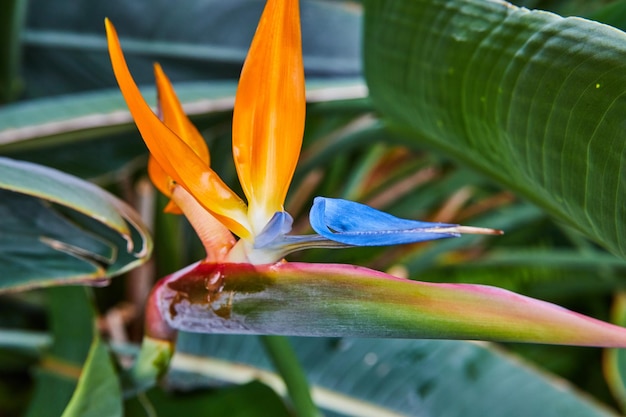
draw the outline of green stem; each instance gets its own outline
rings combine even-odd
[[[265,349],[278,373],[282,376],[296,412],[299,417],[319,417],[322,415],[315,405],[311,396],[309,385],[306,376],[290,343],[288,338],[281,336],[261,336]]]

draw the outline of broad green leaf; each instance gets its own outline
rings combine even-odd
[[[617,254],[626,256],[626,205],[623,169],[626,135],[623,122],[626,107],[624,62],[626,58],[626,34],[613,28],[578,18],[564,18],[545,12],[522,9],[500,1],[458,0],[401,0],[397,1],[371,0],[366,3],[365,68],[372,99],[391,125],[408,136],[412,143],[427,143],[468,164],[523,195]]]
[[[150,302],[159,313],[150,316],[155,336],[170,340],[170,332],[164,332],[163,321],[173,329],[206,333],[275,334],[281,335],[471,339],[614,347],[626,347],[626,329],[574,313],[553,304],[525,297],[494,287],[458,284],[437,284],[406,280],[368,269],[350,265],[283,263],[270,265],[228,264],[210,264],[196,263],[161,280],[153,292]]]
[[[88,355],[84,365],[75,391],[67,407],[63,413],[62,417],[114,417],[123,415],[121,388],[115,369],[108,350],[101,338],[97,334],[93,341]]]
[[[108,193],[94,185],[52,169],[29,163],[0,158],[0,258],[3,270],[3,279],[0,285],[0,291],[13,291],[36,287],[73,282],[96,282],[119,274],[144,262],[151,252],[151,240],[147,230],[134,210]]]
[[[589,400],[563,381],[541,372],[514,357],[504,354],[490,345],[456,341],[302,338],[290,338],[295,350],[308,374],[316,403],[328,416],[465,416],[543,416],[614,416],[608,409]],[[261,343],[253,337],[226,335],[204,335],[181,333],[168,381],[172,385],[187,388],[230,382],[240,383],[256,377],[271,385],[280,392],[285,389],[278,376],[270,372],[273,368],[267,357],[258,354],[262,349]]]

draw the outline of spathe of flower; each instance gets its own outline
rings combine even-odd
[[[299,158],[305,124],[305,85],[301,41],[299,0],[269,0],[266,4],[242,70],[235,99],[232,134],[234,160],[241,185],[248,202],[248,216],[254,233],[260,234],[275,213],[284,211],[283,204]]]
[[[458,236],[462,233],[500,233],[489,229],[465,228],[454,225],[403,220],[355,202],[317,197],[310,215],[311,224],[318,235],[290,236],[292,217],[284,211],[283,205],[298,159],[302,142],[305,114],[305,87],[301,45],[299,5],[297,0],[268,0],[243,67],[235,100],[233,120],[233,154],[235,165],[247,204],[228,187],[210,167],[209,151],[201,135],[186,116],[170,82],[159,65],[154,65],[158,96],[158,115],[154,113],[142,97],[127,67],[116,32],[110,21],[105,21],[112,65],[119,86],[140,132],[150,151],[149,173],[153,183],[172,200],[165,210],[175,213],[184,213],[202,240],[207,252],[207,262],[243,262],[259,264],[276,262],[292,251],[314,247],[331,247],[389,245]],[[240,238],[238,242],[231,232]]]

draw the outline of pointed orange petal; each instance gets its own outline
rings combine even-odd
[[[298,0],[268,0],[262,15],[243,68],[236,96],[233,124],[233,153],[238,174],[249,205],[249,212],[255,228],[262,228],[276,211],[282,210],[285,197],[294,172],[300,151],[304,129],[305,109],[305,90],[301,43],[299,8]]]
[[[159,107],[163,122],[187,144],[208,167],[210,165],[209,152],[208,148],[204,139],[198,130],[191,122],[185,113],[169,79],[164,72],[159,64],[155,62],[154,67]]]
[[[248,222],[246,205],[198,156],[193,150],[163,123],[159,119],[152,111],[141,95],[127,67],[115,29],[107,18],[105,22],[107,32],[109,51],[114,73],[130,111],[144,140],[152,155],[164,171],[175,181],[186,189],[205,209],[209,211],[233,232],[241,237],[250,237],[250,229]]]

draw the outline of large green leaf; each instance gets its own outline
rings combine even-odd
[[[328,416],[521,416],[611,416],[611,412],[581,396],[568,384],[483,344],[452,341],[301,338],[290,338],[313,386],[313,394],[317,403]],[[179,338],[177,354],[174,358],[168,380],[171,385],[187,388],[223,382],[243,382],[252,378],[260,378],[284,393],[284,387],[273,374],[266,372],[273,368],[267,357],[259,354],[263,347],[254,337],[215,335],[202,335],[182,333]]]
[[[422,142],[435,146],[522,194],[617,254],[626,255],[626,185],[623,169],[625,153],[626,76],[624,70],[626,55],[626,35],[614,28],[577,18],[564,18],[545,12],[522,9],[500,1],[468,0],[372,0],[366,3],[365,58],[366,76],[373,101],[391,124],[408,135],[413,143]]]
[[[73,282],[94,282],[112,277],[136,266],[145,261],[151,252],[151,239],[146,228],[134,210],[121,201],[94,185],[52,169],[29,163],[0,158],[0,259],[3,271],[0,291],[9,291]]]

